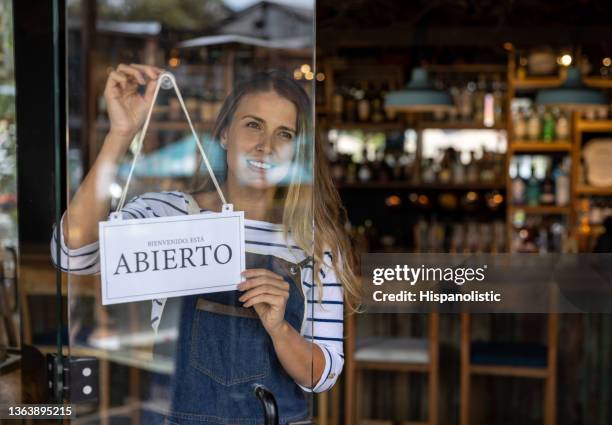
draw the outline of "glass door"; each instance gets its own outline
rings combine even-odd
[[[226,424],[310,423],[313,388],[319,385],[323,371],[331,375],[330,357],[313,343],[314,274],[313,270],[312,191],[314,151],[314,3],[300,1],[298,6],[265,2],[211,0],[186,2],[68,0],[66,12],[67,185],[68,206],[56,231],[62,254],[53,256],[67,277],[69,358],[97,361],[99,384],[82,389],[75,424]],[[229,209],[243,213],[244,221],[228,222]]]

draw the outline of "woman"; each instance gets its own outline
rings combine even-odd
[[[234,209],[244,211],[247,264],[239,290],[169,299],[168,304],[179,303],[179,335],[174,355],[176,360],[171,411],[165,423],[185,425],[206,424],[230,424],[257,425],[263,423],[262,409],[255,397],[246,397],[255,382],[269,387],[276,397],[281,423],[288,424],[308,418],[308,409],[302,391],[325,391],[334,385],[343,367],[342,335],[343,301],[356,294],[351,252],[347,238],[341,227],[345,218],[322,157],[316,160],[314,192],[312,188],[312,150],[310,142],[311,110],[308,96],[297,83],[275,72],[263,73],[238,86],[226,100],[218,116],[213,136],[225,152],[227,157],[222,189]],[[110,207],[109,186],[115,180],[117,166],[138,130],[142,127],[161,69],[134,64],[120,66],[110,73],[104,93],[110,120],[110,130],[96,161],[71,201],[60,227],[61,259],[57,262],[53,241],[51,250],[55,261],[63,268],[73,273],[96,273],[99,269],[98,240],[98,222],[107,219]],[[221,200],[204,178],[193,193],[169,192],[148,193],[134,198],[121,210],[124,218],[154,217],[221,210]],[[162,311],[168,308],[165,300],[154,300],[151,320],[154,327],[164,326]],[[144,93],[139,95],[138,86],[145,86]],[[323,151],[317,148],[314,155],[321,156]]]

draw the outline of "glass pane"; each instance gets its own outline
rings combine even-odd
[[[237,1],[162,2],[152,1],[100,1],[74,0],[67,5],[68,42],[69,205],[63,219],[64,266],[68,268],[70,356],[93,356],[100,359],[99,401],[78,409],[82,423],[204,423],[264,423],[264,406],[254,390],[265,386],[275,398],[281,424],[311,419],[313,381],[317,383],[325,356],[319,348],[315,372],[312,339],[313,269],[312,190],[314,151],[313,125],[315,89],[313,4],[307,1],[298,6]],[[222,243],[226,233],[195,220],[218,217],[225,201],[244,214],[246,287],[208,292],[226,277],[216,273],[241,253]],[[113,246],[110,233],[97,227],[115,211],[125,228],[124,240]],[[189,233],[172,233],[169,217],[189,220]],[[209,161],[212,174],[202,157],[199,142]],[[133,251],[138,236],[147,243]],[[119,288],[118,278],[128,283]]]
[[[16,281],[18,237],[17,239],[16,159],[15,89],[13,51],[13,25],[11,1],[4,0],[0,2],[0,314],[3,318],[0,324],[0,387],[5,387],[7,391],[0,391],[0,404],[15,403],[19,398],[18,390],[19,374],[19,359],[18,348],[21,344],[19,337],[19,310]]]

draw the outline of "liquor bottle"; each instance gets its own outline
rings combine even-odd
[[[375,158],[371,165],[371,173],[372,171],[371,180],[374,181],[388,181],[388,176],[385,176],[385,172],[383,163],[384,161],[384,150],[380,149],[382,150],[377,150],[375,154]]]
[[[480,173],[479,177],[481,182],[488,183],[495,181],[495,175],[493,159],[492,153],[483,148],[483,154],[480,163],[481,163],[480,168]]]
[[[351,184],[355,183],[357,179],[357,164],[351,159],[347,160],[346,166],[345,179],[346,183]]]
[[[385,115],[383,105],[383,99],[381,95],[380,87],[374,85],[371,95],[371,121],[375,123],[380,123],[385,121]]]
[[[516,113],[513,122],[513,127],[514,139],[519,140],[525,140],[527,135],[527,114],[523,109],[519,109]]]
[[[449,117],[448,118],[450,122],[454,122],[457,121],[458,117],[459,110],[458,110],[460,98],[460,91],[458,87],[454,86],[452,87],[451,87],[449,91],[453,100],[454,107],[450,108],[448,113]]]
[[[542,126],[541,124],[542,129],[541,140],[545,142],[550,142],[554,140],[555,136],[555,122],[554,118],[552,114],[549,110],[545,110],[542,117]]]
[[[458,107],[460,116],[463,121],[467,121],[471,120],[472,116],[473,106],[472,104],[473,92],[475,89],[475,83],[469,82],[466,87],[461,90],[459,97],[459,102]]]
[[[449,148],[444,151],[440,163],[440,169],[438,175],[438,181],[443,184],[450,184],[452,180],[451,156],[452,148]]]
[[[355,122],[357,119],[357,101],[355,97],[356,90],[353,86],[349,89],[345,91],[344,98],[344,121],[349,122]]]
[[[386,81],[384,81],[382,86],[380,94],[381,99],[383,107],[384,116],[386,121],[391,121],[389,122],[395,121],[397,117],[397,113],[393,110],[388,110],[384,108],[386,96],[389,90],[389,87]]]
[[[532,109],[528,118],[527,123],[527,138],[533,141],[538,140],[541,134],[541,120],[538,112]]]
[[[555,185],[555,196],[556,204],[560,206],[565,206],[569,204],[570,198],[570,181],[569,176],[570,160],[569,156],[563,159],[560,165],[558,165],[554,173],[553,173]]]
[[[498,124],[502,123],[503,119],[504,104],[503,99],[502,84],[501,79],[499,74],[495,74],[493,82],[493,101],[494,119],[494,123]]]
[[[510,167],[511,186],[512,198],[514,205],[524,205],[526,200],[526,184],[520,175],[519,170],[519,165],[517,162],[513,161]]]
[[[399,167],[401,168],[400,179],[406,181],[413,181],[415,176],[414,175],[414,159],[408,153],[404,151],[400,156],[398,162]]]
[[[531,174],[527,183],[526,192],[526,199],[527,205],[532,206],[537,206],[540,201],[540,183],[537,178],[535,174],[535,168],[533,165],[531,168]]]
[[[553,182],[551,167],[549,167],[546,172],[545,177],[541,184],[540,197],[540,203],[543,205],[553,205],[555,202],[555,195],[554,180]]]
[[[424,162],[423,167],[422,177],[423,183],[428,184],[435,183],[436,177],[436,171],[434,167],[433,159],[431,158],[426,158]]]
[[[367,83],[362,83],[360,89],[356,92],[357,104],[357,117],[360,122],[368,122],[370,119],[370,101],[368,97],[369,92],[367,88]]]
[[[460,152],[454,151],[454,156],[452,168],[452,174],[453,178],[452,179],[454,184],[459,185],[464,184],[466,180],[466,170],[464,165],[461,161],[461,157]]]
[[[333,93],[332,98],[332,112],[333,118],[336,122],[340,122],[343,118],[344,112],[344,108],[345,100],[343,95],[344,91],[342,86],[336,86]]]
[[[359,181],[364,183],[371,181],[372,177],[372,171],[370,165],[368,164],[367,153],[367,148],[363,148],[362,158],[357,170],[357,177]]]
[[[470,151],[470,161],[467,166],[466,175],[466,179],[467,183],[477,183],[479,180],[479,175],[478,164],[477,160],[475,156],[475,151]]]
[[[392,161],[387,161],[391,169],[391,177],[393,181],[398,181],[402,180],[402,173],[403,171],[401,161],[401,157],[398,153],[394,153],[393,155],[392,153]]]
[[[476,92],[474,94],[474,104],[473,119],[476,123],[483,124],[484,122],[485,106],[486,86],[486,82],[484,74],[479,74],[476,88]]]
[[[566,141],[569,139],[570,135],[569,121],[565,112],[563,111],[559,111],[558,116],[555,127],[556,138],[561,141]]]

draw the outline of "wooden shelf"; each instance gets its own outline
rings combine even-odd
[[[550,88],[559,87],[564,81],[564,79],[558,76],[550,76],[546,77],[528,77],[524,79],[513,79],[512,83],[515,89],[520,90],[525,90],[545,88]]]
[[[326,129],[349,130],[357,130],[375,132],[396,131],[400,131],[406,128],[404,124],[400,122],[386,122],[380,123],[358,122],[341,122],[335,121],[329,122],[321,121],[318,126]]]
[[[536,378],[547,378],[549,374],[549,371],[547,367],[532,367],[518,366],[496,365],[478,365],[472,364],[468,367],[471,374],[515,377]]]
[[[580,131],[589,132],[612,132],[612,120],[585,120],[579,119],[576,123],[576,130]]]
[[[530,206],[510,205],[510,211],[515,212],[521,210],[528,214],[537,215],[537,214],[544,215],[562,215],[569,214],[570,210],[570,206],[558,206],[554,205],[546,206],[542,205],[534,206]],[[509,220],[512,218],[508,218]]]
[[[528,153],[535,152],[570,152],[572,145],[570,142],[562,141],[553,141],[549,142],[533,141],[516,140],[508,143],[509,152],[524,152]]]
[[[472,183],[448,185],[442,184],[410,183],[412,182],[398,181],[392,181],[390,182],[346,183],[341,183],[336,185],[339,190],[357,190],[361,189],[382,190],[402,189],[409,190],[426,190],[449,191],[490,190],[505,190],[506,188],[504,182],[480,183]]]
[[[612,78],[594,77],[585,77],[584,76],[583,81],[585,85],[593,88],[608,89],[612,89]]]
[[[471,130],[501,130],[506,129],[506,123],[498,123],[490,127],[485,126],[484,124],[475,122],[453,121],[423,121],[418,124],[418,128],[423,129],[440,129]]]
[[[413,363],[395,362],[391,362],[365,361],[355,360],[354,363],[356,369],[363,370],[395,371],[412,372],[421,372],[425,373],[430,371],[431,367],[428,363]]]
[[[582,195],[588,195],[603,196],[612,195],[612,186],[606,187],[601,187],[591,186],[584,184],[578,184],[575,190],[577,194]]]

